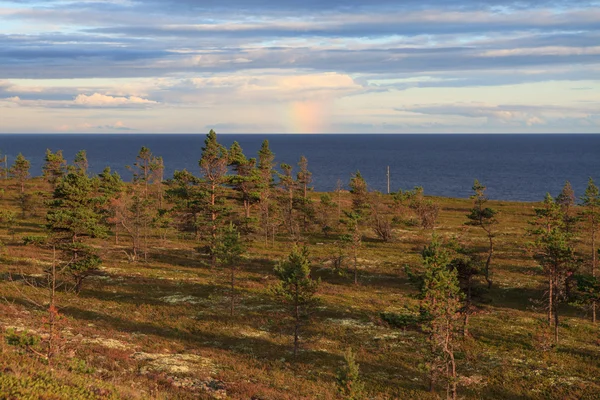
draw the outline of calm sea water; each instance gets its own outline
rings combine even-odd
[[[386,191],[386,167],[391,166],[391,190],[409,189],[415,186],[423,186],[426,194],[453,197],[468,197],[474,178],[478,179],[488,187],[488,194],[491,199],[534,201],[541,200],[547,191],[556,196],[567,179],[571,182],[577,195],[582,195],[590,175],[600,184],[600,135],[342,135],[219,135],[219,141],[228,146],[237,139],[247,156],[255,156],[263,140],[268,139],[277,161],[295,165],[301,155],[307,156],[313,176],[315,189],[321,191],[333,190],[340,178],[346,185],[352,173],[360,170],[372,189]],[[141,146],[148,146],[155,155],[164,156],[167,178],[175,171],[185,168],[196,173],[205,135],[184,135],[168,134],[156,135],[134,134],[127,135],[71,134],[67,135],[45,134],[0,134],[0,150],[9,156],[9,164],[20,151],[32,161],[32,175],[40,175],[46,148],[61,150],[70,162],[78,150],[87,149],[91,172],[100,172],[106,165],[118,171],[124,179],[129,179],[131,174],[124,166],[132,164]]]

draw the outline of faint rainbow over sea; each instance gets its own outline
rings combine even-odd
[[[330,113],[330,103],[326,101],[316,101],[311,100],[307,101],[297,101],[291,103],[288,112],[288,117],[285,123],[289,133],[322,133],[327,131],[328,125],[328,117]]]

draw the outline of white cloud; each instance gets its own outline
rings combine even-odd
[[[73,102],[76,105],[90,107],[111,107],[125,105],[153,105],[158,104],[158,102],[135,96],[121,97],[105,95],[99,93],[95,93],[91,95],[80,94],[76,97]]]

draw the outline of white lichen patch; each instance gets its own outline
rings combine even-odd
[[[239,331],[240,336],[248,338],[257,338],[266,337],[268,336],[268,332],[258,330],[250,328],[246,328]]]
[[[143,374],[153,371],[156,372],[163,372],[171,374],[180,374],[199,373],[209,375],[213,375],[217,373],[217,367],[210,359],[192,354],[177,354],[149,353],[139,352],[132,355],[132,358],[138,361],[145,362],[139,371]]]
[[[113,349],[124,350],[128,350],[133,348],[132,345],[115,339],[109,338],[102,338],[98,337],[98,338],[87,339],[83,339],[81,343],[88,344],[94,344]]]
[[[193,296],[189,296],[178,294],[175,295],[167,296],[160,298],[160,300],[166,303],[171,304],[184,303],[195,304],[199,304],[203,302],[198,298]]]
[[[345,327],[360,329],[366,329],[373,328],[374,324],[370,322],[366,323],[359,321],[355,319],[348,318],[344,319],[338,319],[328,318],[326,321],[333,324],[338,325]]]

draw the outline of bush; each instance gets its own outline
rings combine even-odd
[[[40,339],[38,336],[30,334],[28,331],[23,331],[19,332],[14,329],[8,329],[5,334],[5,339],[7,344],[17,347],[25,349],[29,349],[35,347],[40,343]]]
[[[29,235],[22,238],[24,245],[34,245],[39,246],[45,244],[47,240],[47,238],[48,237],[42,236]]]
[[[427,319],[424,315],[408,313],[400,314],[385,312],[380,313],[380,318],[391,326],[395,328],[402,328],[417,327],[421,325]]]

